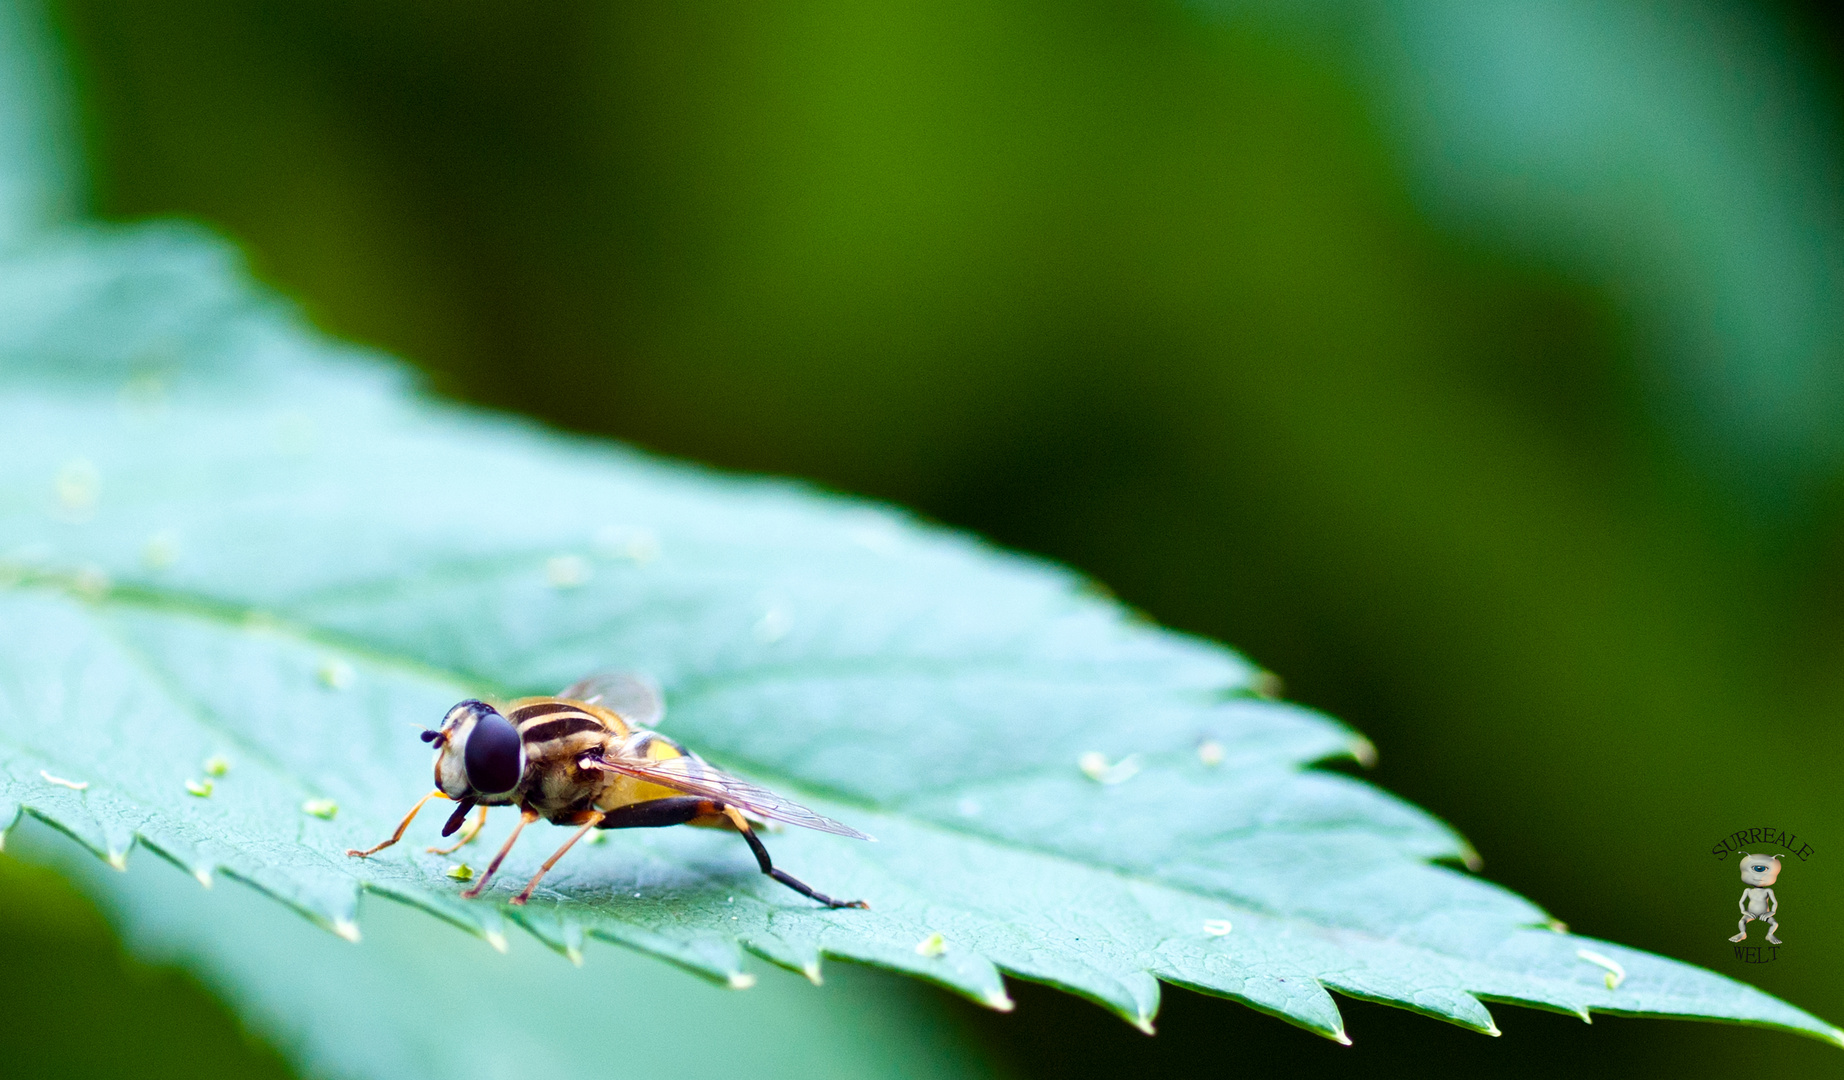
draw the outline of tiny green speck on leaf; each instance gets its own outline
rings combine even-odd
[[[308,815],[325,820],[330,820],[335,817],[339,808],[336,801],[328,798],[307,799],[301,806],[301,810]]]
[[[355,668],[343,659],[333,659],[325,662],[318,669],[318,679],[324,687],[334,690],[344,690],[350,688],[355,678]]]

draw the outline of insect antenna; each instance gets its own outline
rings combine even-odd
[[[425,730],[421,732],[420,739],[426,743],[429,743],[439,748],[445,743],[446,737],[442,732],[435,730]]]

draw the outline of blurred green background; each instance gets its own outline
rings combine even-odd
[[[1584,932],[1710,966],[1844,1021],[1844,743],[1844,161],[1837,25],[1818,6],[1549,0],[1092,0],[977,0],[668,4],[67,0],[53,7],[84,109],[93,211],[113,219],[180,214],[222,229],[324,328],[419,363],[441,393],[729,468],[772,471],[887,500],[1082,569],[1161,622],[1228,641],[1284,677],[1288,695],[1350,721],[1382,749],[1372,779],[1456,824],[1485,855],[1485,872]],[[1490,1076],[1835,1074],[1839,1051],[1785,1035],[1655,1021],[1580,1021],[1500,1006],[1496,1041],[1381,1007],[1347,1003],[1353,1048],[1339,1048],[1233,1005],[1173,989],[1153,1041],[1074,998],[1024,986],[1009,1017],[954,1004],[985,1054],[1020,1075],[1417,1075],[1463,1067]],[[204,994],[161,974],[118,979],[103,923],[61,915],[0,926],[6,969],[59,972],[37,987],[7,986],[0,1014],[109,1007],[123,1060],[153,1060],[191,1044],[276,1072]],[[1765,824],[1797,832],[1817,849],[1778,886],[1788,947],[1773,965],[1740,965],[1727,945],[1740,880],[1709,848],[1733,830]],[[54,908],[55,885],[0,879],[0,898]],[[11,1021],[0,1048],[42,1045],[54,1030]]]

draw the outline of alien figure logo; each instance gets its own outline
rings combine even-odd
[[[1741,942],[1747,939],[1748,923],[1757,920],[1765,920],[1768,925],[1766,940],[1769,944],[1778,945],[1782,943],[1777,937],[1777,898],[1771,888],[1782,867],[1780,855],[1760,855],[1743,852],[1740,859],[1740,875],[1746,886],[1739,901],[1741,917],[1738,927],[1739,932],[1730,938],[1730,942]]]

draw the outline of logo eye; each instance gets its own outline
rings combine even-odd
[[[511,791],[518,785],[523,768],[522,742],[515,726],[497,711],[487,710],[479,715],[465,747],[464,764],[470,785],[481,794],[496,795]]]

